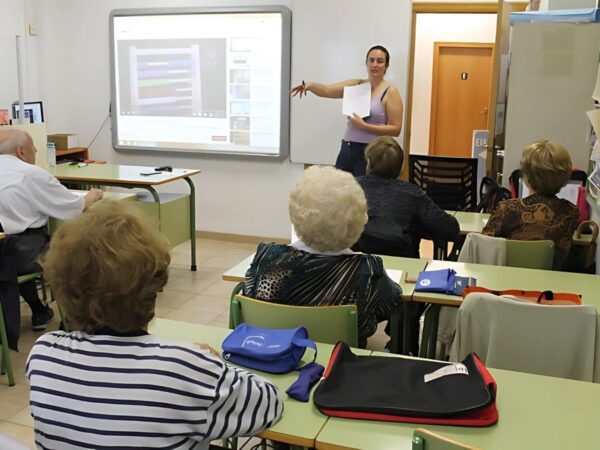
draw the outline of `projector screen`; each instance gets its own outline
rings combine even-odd
[[[113,146],[117,149],[199,152],[276,157],[287,155],[289,148],[289,107],[291,11],[281,6],[262,7],[169,9],[133,9],[112,11],[110,17],[111,45],[112,119]]]

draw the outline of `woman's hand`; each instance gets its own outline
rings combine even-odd
[[[220,355],[219,352],[209,345],[204,343],[200,343],[196,344],[202,349],[205,350],[207,350],[213,355],[220,359]]]
[[[358,115],[354,112],[353,115],[348,117],[351,123],[355,128],[360,129],[364,129],[366,124],[363,119]]]
[[[303,82],[302,84],[295,86],[291,89],[290,94],[294,97],[299,94],[299,95],[301,99],[303,95],[307,95],[308,91],[306,84]]]

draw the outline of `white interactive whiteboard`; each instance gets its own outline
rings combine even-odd
[[[289,143],[289,100],[291,11],[283,6],[241,6],[222,8],[169,8],[113,10],[110,15],[110,28],[113,146],[117,149],[154,151],[181,151],[276,157],[287,155]]]

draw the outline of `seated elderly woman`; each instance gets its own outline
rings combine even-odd
[[[404,159],[403,150],[394,138],[387,136],[381,136],[372,141],[365,150],[365,156],[367,160],[367,175],[356,179],[363,189],[367,200],[369,220],[361,237],[352,249],[372,253],[418,258],[421,238],[426,237],[433,240],[451,241],[457,237],[460,230],[457,220],[437,206],[418,186],[399,179]]]
[[[154,316],[157,294],[168,280],[169,245],[165,238],[132,207],[112,202],[103,202],[76,219],[64,223],[54,235],[48,252],[42,262],[45,275],[59,302],[71,332],[57,331],[43,335],[34,344],[27,363],[26,374],[30,381],[30,406],[35,425],[36,441],[39,448],[135,448],[209,449],[210,440],[231,436],[257,433],[278,419],[282,411],[283,403],[276,387],[260,377],[227,365],[206,346],[172,340],[147,333],[148,324]]]
[[[501,202],[492,214],[482,233],[492,236],[518,240],[553,240],[555,245],[553,269],[558,271],[562,268],[570,248],[573,234],[577,226],[578,212],[577,208],[567,200],[559,199],[556,195],[569,180],[572,168],[571,158],[567,150],[557,144],[544,140],[532,144],[524,149],[521,164],[523,181],[530,191],[529,197],[512,199]]]
[[[388,320],[394,308],[400,304],[401,288],[387,276],[380,257],[351,252],[350,248],[359,237],[367,220],[366,201],[362,190],[351,174],[329,167],[313,167],[306,170],[303,177],[296,185],[290,195],[289,210],[291,221],[300,239],[291,245],[281,245],[270,243],[261,243],[246,276],[244,293],[250,297],[262,300],[291,305],[322,306],[348,304],[357,304],[359,344],[364,347],[367,337],[375,333],[379,321]]]

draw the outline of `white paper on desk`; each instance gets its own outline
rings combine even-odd
[[[587,111],[586,113],[597,137],[600,136],[600,109],[596,109],[596,110]]]
[[[386,269],[386,274],[387,272],[388,277],[398,284],[402,282],[403,280],[403,271],[399,270],[390,269]]]
[[[592,95],[592,98],[597,101],[600,102],[600,64],[599,62],[597,78],[594,91]]]
[[[370,115],[371,89],[370,83],[366,83],[353,86],[344,86],[342,111],[344,115],[351,116],[355,113],[359,116],[363,118]]]

